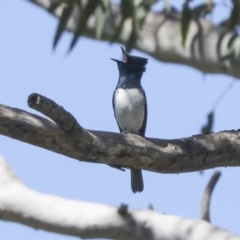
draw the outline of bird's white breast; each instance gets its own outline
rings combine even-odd
[[[122,89],[120,88],[115,91],[114,98],[114,104],[115,116],[118,123],[118,124],[123,131],[132,132],[130,133],[140,134],[139,130],[140,131],[143,125],[145,113],[145,100],[144,96],[139,89]]]

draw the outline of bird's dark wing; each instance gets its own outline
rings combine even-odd
[[[141,90],[140,90],[144,97],[145,102],[144,107],[145,112],[144,115],[144,121],[141,129],[140,130],[141,136],[143,136],[144,138],[145,134],[147,121],[147,114],[148,116],[147,111],[147,101],[144,89],[142,87]]]
[[[117,121],[115,113],[115,109],[114,98],[116,90],[115,90],[113,94],[112,100],[112,104],[115,118],[120,132],[122,132],[122,130],[119,125]]]

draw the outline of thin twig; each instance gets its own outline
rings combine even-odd
[[[202,220],[204,220],[210,222],[210,210],[209,212],[210,206],[211,196],[214,189],[218,180],[221,175],[221,172],[219,171],[215,171],[206,187],[203,197],[202,202]]]

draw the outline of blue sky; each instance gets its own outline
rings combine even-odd
[[[1,38],[0,43],[1,62],[0,67],[0,103],[9,106],[22,109],[37,114],[27,106],[27,98],[29,94],[36,92],[52,99],[72,113],[83,127],[87,129],[118,132],[118,128],[114,118],[112,107],[112,94],[117,84],[118,74],[116,63],[112,62],[110,58],[121,58],[120,45],[81,38],[72,53],[67,58],[66,54],[72,35],[66,32],[58,45],[56,52],[52,52],[52,42],[57,24],[57,20],[41,9],[25,1],[16,0],[1,2],[0,27]],[[18,141],[0,135],[0,152],[6,159],[20,179],[29,187],[42,193],[58,195],[64,198],[108,204],[117,206],[124,203],[135,209],[146,209],[151,202],[156,211],[189,218],[199,218],[201,201],[204,189],[214,170],[205,171],[202,176],[198,172],[181,174],[160,174],[143,171],[145,187],[144,192],[140,194],[132,194],[130,186],[130,171],[124,173],[104,165],[85,163]],[[148,121],[146,133],[147,137],[170,139],[187,137],[199,133],[202,126],[206,121],[206,116],[223,90],[234,80],[234,86],[223,99],[216,110],[214,129],[215,132],[240,128],[240,101],[239,97],[240,87],[239,81],[224,75],[206,75],[190,67],[159,62],[145,54],[134,50],[132,54],[149,58],[147,70],[144,74],[142,81],[148,100]],[[239,222],[240,222],[239,207],[240,194],[239,189],[240,172],[239,168],[220,168],[223,174],[213,194],[211,209],[211,215],[212,223],[240,235]],[[0,221],[0,239],[74,239],[74,237],[64,236],[30,228],[17,224]],[[229,9],[220,7],[212,19],[220,19]],[[171,2],[179,7],[181,2],[176,0]]]

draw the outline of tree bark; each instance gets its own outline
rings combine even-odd
[[[188,32],[185,47],[182,46],[182,39],[180,27],[181,19],[181,14],[174,12],[170,13],[162,12],[149,12],[139,38],[136,43],[135,48],[146,53],[160,61],[182,64],[190,66],[207,73],[221,73],[238,78],[240,78],[240,70],[239,66],[240,60],[240,38],[233,32],[229,32],[223,27],[215,25],[211,22],[203,18],[195,19],[191,21]],[[112,4],[112,14],[108,15],[103,31],[102,38],[103,41],[110,41],[121,19],[121,13],[119,4]],[[66,25],[66,30],[75,32],[79,20],[80,12],[77,6],[73,10],[72,14]],[[89,20],[83,36],[94,39],[96,35],[96,19],[93,15]],[[127,41],[131,32],[131,21],[127,20],[124,25],[122,32],[116,42],[125,44]],[[53,0],[27,0],[47,10]],[[59,6],[53,14],[58,18],[61,17],[63,6]]]
[[[231,233],[213,226],[205,221],[198,220],[184,219],[179,217],[161,214],[148,210],[143,211],[131,210],[125,205],[120,206],[119,208],[107,205],[68,200],[58,197],[39,193],[32,190],[23,185],[0,155],[0,215],[2,220],[16,222],[38,229],[85,238],[101,238],[125,240],[142,240],[146,239],[151,240],[166,240],[164,239],[174,240],[240,240],[240,238]]]
[[[0,134],[31,144],[44,148],[49,150],[75,159],[81,161],[110,164],[130,168],[140,169],[162,173],[176,173],[197,171],[216,167],[227,166],[240,166],[240,153],[239,149],[240,141],[240,132],[232,130],[206,135],[197,135],[187,138],[171,140],[145,138],[132,134],[122,134],[109,132],[86,130],[81,126],[74,117],[60,106],[51,100],[38,94],[30,94],[28,101],[29,106],[48,116],[51,120],[26,112],[22,110],[0,105]]]

